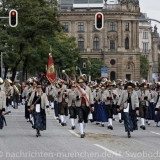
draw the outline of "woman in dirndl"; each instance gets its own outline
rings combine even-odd
[[[96,116],[96,120],[97,122],[101,122],[101,126],[104,127],[104,123],[107,122],[108,122],[107,112],[106,109],[105,102],[102,101],[102,97],[104,93],[105,89],[105,85],[103,84],[102,83],[101,89],[98,93],[97,99],[97,103]]]
[[[47,108],[47,112],[49,112],[49,103],[46,93],[43,93],[42,90],[42,85],[39,83],[38,82],[36,92],[34,92],[32,93],[28,103],[28,107],[30,111],[30,105],[33,105],[34,103],[33,115],[34,119],[34,123],[33,125],[37,132],[36,135],[37,137],[41,136],[40,131],[46,130],[46,115],[45,108]]]
[[[130,82],[129,82],[126,84],[127,90],[124,90],[121,95],[117,105],[118,109],[116,110],[120,111],[120,105],[124,105],[123,114],[124,118],[124,122],[125,130],[128,134],[128,138],[132,137],[131,136],[131,133],[129,133],[135,131],[133,130],[138,130],[137,120],[137,116],[135,116],[139,114],[139,102],[137,93],[134,90],[133,92],[134,84]]]

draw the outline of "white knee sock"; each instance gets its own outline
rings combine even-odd
[[[60,115],[61,123],[64,123],[64,115]]]
[[[80,133],[80,134],[84,134],[83,127],[83,123],[79,123]]]
[[[112,119],[110,118],[109,117],[108,121],[109,119],[108,126],[112,126]]]
[[[141,118],[141,125],[144,126],[145,126],[144,119],[145,118]]]
[[[64,116],[64,123],[67,123],[68,117],[69,116]]]
[[[54,102],[51,103],[51,108],[54,108]]]
[[[121,120],[121,113],[118,113],[119,120]]]
[[[71,126],[75,126],[75,121],[72,117],[70,120],[71,122]]]
[[[84,132],[87,125],[87,123],[83,123],[83,128]]]

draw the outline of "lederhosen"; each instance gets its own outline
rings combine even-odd
[[[113,98],[110,99],[110,104],[107,104],[106,107],[108,118],[113,118],[113,109],[114,105]],[[109,89],[109,94],[111,94],[111,91]]]
[[[146,118],[147,116],[148,106],[146,104],[146,100],[140,100],[139,105],[139,112],[140,118]],[[145,96],[145,90],[143,91],[141,91],[141,97],[143,93]]]
[[[70,118],[76,119],[77,117],[76,107],[75,104],[75,100],[72,100],[72,103],[70,107],[69,106],[69,110]]]
[[[63,102],[59,103],[59,111],[60,115],[63,115],[68,116],[68,104],[69,103],[65,102],[65,94],[63,94],[62,97],[62,101]]]
[[[87,107],[85,98],[83,96],[81,99],[81,106],[79,107],[77,107],[77,111],[78,117],[79,118],[78,123],[82,123],[84,120],[84,123],[88,123],[88,119],[89,111],[90,111],[89,107]]]

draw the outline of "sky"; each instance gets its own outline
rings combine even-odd
[[[160,0],[139,0],[141,12],[143,13],[147,13],[147,17],[158,20],[160,21]],[[153,28],[156,23],[157,25],[159,34],[160,32],[160,23],[159,23],[152,21],[152,26]]]

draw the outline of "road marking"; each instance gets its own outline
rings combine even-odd
[[[68,131],[70,132],[76,136],[79,137],[81,136],[79,135],[73,131],[71,130]]]
[[[155,134],[160,135],[160,133],[152,132],[151,133]]]
[[[96,146],[106,151],[111,153],[112,154],[116,156],[122,157],[122,155],[115,152],[100,145],[97,144],[93,144]]]

